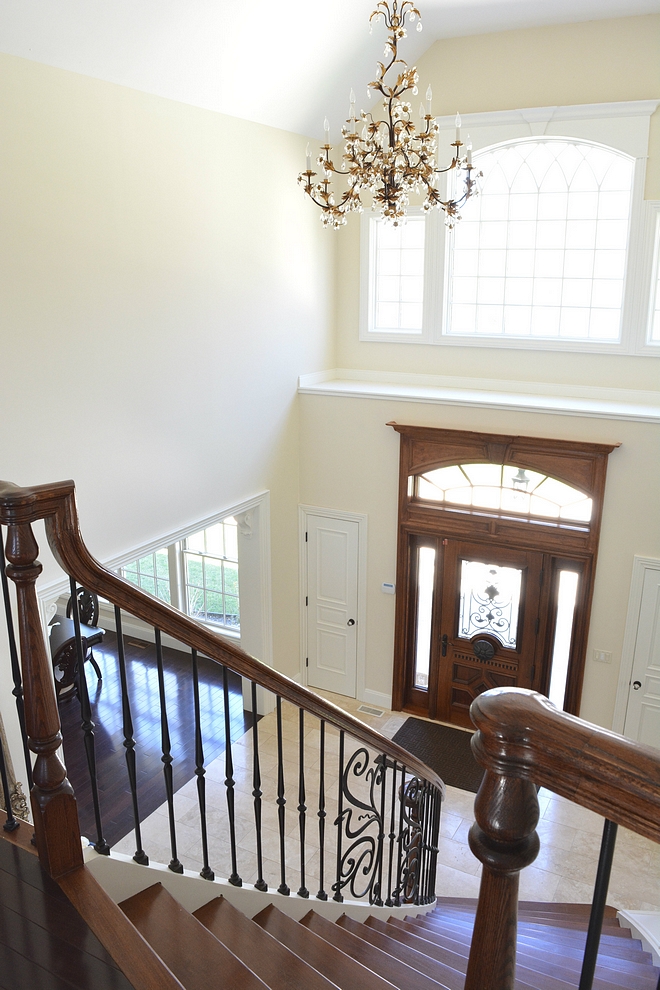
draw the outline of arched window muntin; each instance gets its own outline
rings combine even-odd
[[[589,494],[556,477],[523,464],[472,460],[459,463],[444,463],[428,466],[408,478],[408,497],[417,504],[432,511],[458,512],[506,518],[521,522],[588,531],[593,513],[593,500]]]
[[[451,233],[452,243],[447,253],[445,334],[451,336],[598,341],[616,343],[620,341],[632,208],[635,159],[616,148],[592,141],[554,135],[522,138],[492,144],[476,152],[473,160],[484,172],[482,194],[464,206],[461,224]],[[547,158],[544,171],[537,162],[537,175],[533,174],[529,159],[541,156],[551,148],[554,153]],[[523,172],[527,173],[527,188],[515,188]],[[554,188],[547,188],[549,173],[554,174]]]

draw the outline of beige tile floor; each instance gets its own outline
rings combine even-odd
[[[525,900],[584,902],[591,901],[603,824],[603,819],[543,789],[539,793],[541,817],[537,830],[542,844],[536,862],[521,873],[520,896]],[[467,845],[467,834],[473,820],[474,794],[448,786],[442,813],[436,891],[447,896],[478,896],[480,867]],[[620,827],[607,902],[615,907],[636,910],[660,910],[660,846]],[[277,813],[277,726],[274,712],[258,722],[260,764],[263,795],[263,874],[270,886],[277,887],[280,882],[278,818]],[[236,831],[238,871],[246,884],[257,880],[252,782],[253,763],[252,736],[250,731],[232,747],[236,788]],[[300,887],[300,842],[298,806],[298,710],[283,703],[284,770],[286,787],[286,881],[293,893]],[[308,807],[305,840],[305,884],[313,895],[319,888],[320,862],[317,818],[319,778],[319,731],[317,719],[305,717],[305,801]],[[206,793],[210,863],[219,876],[229,873],[230,854],[225,789],[225,756],[207,766]],[[193,779],[174,795],[179,859],[188,870],[201,870],[201,859],[197,782]],[[325,753],[326,829],[324,887],[329,892],[336,863],[334,818],[337,812],[337,768],[338,734],[327,727]],[[143,844],[153,861],[170,862],[168,808],[164,804],[142,824]],[[360,702],[323,692],[319,692],[391,738],[407,716],[387,711],[379,719],[356,711]],[[117,851],[132,854],[135,846],[132,833],[114,847]],[[354,792],[367,799],[368,780],[354,777]]]

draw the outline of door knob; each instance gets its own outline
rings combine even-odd
[[[353,619],[349,619],[347,623],[348,626],[352,626],[355,625],[355,620]]]
[[[634,690],[640,690],[638,689],[642,686],[640,681],[638,680],[637,680],[633,682],[633,686]]]

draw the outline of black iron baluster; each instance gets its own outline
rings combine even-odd
[[[235,886],[242,887],[242,880],[237,870],[237,856],[235,826],[235,797],[234,793],[235,781],[233,775],[233,767],[229,694],[227,668],[223,665],[223,689],[225,733],[225,781],[228,815],[232,868],[232,872],[228,879],[229,883]]]
[[[437,871],[437,863],[439,851],[439,833],[442,808],[442,795],[439,789],[434,787],[436,804],[436,812],[434,824],[433,839],[433,854],[432,869],[431,898],[434,903],[436,899],[436,892],[435,888]]]
[[[405,784],[406,768],[402,765],[401,784],[399,794],[399,830],[398,839],[397,868],[397,882],[395,890],[394,905],[401,906],[401,895],[403,888],[403,852],[404,830],[404,816]]]
[[[193,686],[195,726],[195,772],[197,779],[198,800],[200,813],[203,867],[200,873],[201,878],[214,881],[215,875],[209,864],[205,790],[205,775],[204,758],[201,723],[197,651],[193,648],[191,652],[192,658]]]
[[[604,825],[592,905],[578,990],[591,990],[595,972],[611,871],[615,848],[618,825],[606,819]]]
[[[253,774],[253,785],[254,811],[256,834],[257,867],[258,877],[254,885],[259,891],[268,891],[268,886],[263,877],[262,832],[262,818],[261,814],[262,808],[262,798],[257,721],[257,685],[253,680],[251,684],[252,690]]]
[[[3,825],[3,829],[8,832],[13,831],[19,827],[19,823],[13,813],[11,802],[11,797],[6,767],[4,749],[1,737],[0,739],[0,775],[5,805],[6,820]]]
[[[127,681],[121,611],[119,607],[114,605],[122,701],[122,709],[125,756],[133,809],[134,827],[137,847],[133,859],[141,865],[148,865],[149,859],[142,846],[142,842],[137,790],[137,783],[135,743]]]
[[[31,791],[33,782],[32,775],[32,766],[27,738],[21,671],[17,648],[7,576],[5,571],[6,561],[4,550],[4,537],[2,527],[0,527],[0,541],[2,548],[0,559],[0,575],[2,587],[8,636],[12,676],[14,686],[12,691],[15,701],[21,734],[23,747],[26,772],[27,790]]]
[[[290,889],[286,882],[286,860],[285,837],[285,807],[286,803],[283,764],[283,748],[282,725],[281,697],[277,695],[276,700],[277,726],[278,763],[278,774],[277,797],[279,836],[281,881],[278,892],[286,896],[290,895]]]
[[[299,708],[299,801],[298,805],[299,821],[300,847],[300,864],[301,882],[300,887],[297,893],[299,897],[309,898],[309,892],[305,884],[305,841],[306,819],[304,757],[304,710]]]
[[[396,837],[395,826],[396,796],[396,789],[398,769],[396,762],[393,763],[391,798],[390,819],[390,830],[388,835],[389,841],[388,879],[387,888],[387,897],[384,904],[389,907],[394,906],[394,901],[392,895],[392,879],[394,856],[394,845]]]
[[[102,826],[98,788],[94,732],[95,724],[92,717],[84,665],[85,659],[85,652],[82,641],[76,583],[72,576],[70,579],[71,597],[78,665],[77,676],[78,696],[80,705],[85,749],[90,781],[97,835],[97,840],[93,845],[97,852],[103,855],[110,855],[110,848],[102,834]]]
[[[328,896],[324,889],[324,864],[325,822],[326,815],[325,806],[325,783],[324,779],[325,757],[325,720],[320,720],[320,752],[319,775],[319,808],[318,812],[319,824],[319,877],[320,885],[316,897],[321,900],[326,901]]]
[[[168,866],[171,871],[177,873],[183,873],[183,867],[178,858],[177,851],[173,793],[173,779],[171,747],[167,714],[161,636],[160,629],[154,628],[155,636],[160,705],[161,725],[161,741],[163,770],[168,808],[171,850],[172,858]]]
[[[428,784],[424,782],[422,788],[421,803],[420,826],[420,852],[419,873],[418,896],[418,904],[426,904],[426,888],[428,857]]]
[[[380,783],[381,791],[380,814],[379,829],[377,839],[377,864],[374,875],[377,873],[377,883],[373,903],[377,906],[383,906],[382,888],[384,848],[385,830],[385,812],[387,769],[388,766],[386,754],[383,754],[376,762],[380,762]]]
[[[344,730],[340,730],[339,757],[338,809],[338,814],[335,824],[337,831],[337,848],[336,881],[333,886],[334,892],[333,900],[337,902],[343,902],[343,896],[341,893],[341,874],[342,852],[342,831],[344,826],[343,815],[343,788],[345,735]]]

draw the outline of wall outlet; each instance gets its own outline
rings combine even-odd
[[[593,657],[594,661],[604,663],[612,663],[612,653],[610,652],[594,649],[593,652]]]

